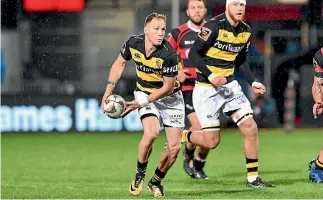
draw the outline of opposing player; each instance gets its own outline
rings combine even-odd
[[[323,47],[318,51],[317,51],[313,59],[313,63],[315,71],[314,78],[314,80],[312,88],[312,93],[315,103],[313,107],[313,112],[314,118],[317,118],[317,116],[323,113]],[[315,159],[310,162],[310,166],[309,179],[314,182],[323,184],[323,149],[322,149],[317,159]]]
[[[190,130],[201,130],[201,126],[198,120],[193,106],[192,99],[192,94],[195,83],[196,75],[196,68],[193,64],[188,58],[188,53],[193,44],[198,33],[205,22],[206,13],[206,9],[205,0],[188,0],[187,9],[187,15],[189,18],[188,22],[172,30],[170,34],[168,39],[171,44],[176,51],[180,58],[180,68],[178,74],[178,79],[181,83],[181,89],[184,97],[185,107],[185,113],[191,125]],[[206,179],[208,178],[203,169],[204,168],[207,155],[208,155],[209,149],[201,147],[197,147],[197,153],[195,159],[194,156],[195,146],[189,142],[185,144],[185,149],[183,153],[184,157],[184,169],[187,174],[193,178],[202,179]]]
[[[233,76],[235,68],[244,76],[256,94],[264,94],[266,90],[264,85],[259,82],[252,76],[248,62],[247,56],[251,32],[250,27],[242,21],[245,14],[246,0],[227,0],[225,13],[221,14],[210,20],[203,26],[189,54],[189,58],[193,61],[198,70],[196,84],[193,93],[193,104],[197,115],[202,127],[203,131],[184,131],[182,135],[182,140],[192,142],[193,144],[212,149],[217,147],[220,141],[220,128],[219,115],[221,110],[236,123],[243,135],[244,151],[246,159],[247,175],[247,186],[252,187],[275,187],[272,184],[264,183],[258,174],[258,134],[257,125],[253,118],[253,111],[248,100],[242,91],[241,87]]]
[[[144,133],[139,145],[139,149],[137,167],[137,171],[129,188],[129,192],[133,195],[137,196],[141,193],[143,184],[146,174],[148,159],[153,147],[153,144],[159,133],[159,122],[161,121],[165,128],[167,139],[167,147],[161,158],[160,162],[148,184],[149,189],[152,191],[154,196],[164,196],[164,190],[161,182],[176,159],[180,149],[181,135],[184,125],[184,102],[179,83],[176,79],[178,72],[178,61],[177,54],[167,40],[164,39],[166,26],[166,15],[154,13],[147,16],[144,25],[144,35],[132,36],[129,39],[122,47],[120,54],[112,66],[107,87],[102,100],[102,105],[108,96],[112,94],[113,89],[120,78],[125,66],[126,62],[131,59],[135,61],[137,79],[135,95],[135,101],[127,102],[128,108],[123,112],[122,116],[138,108],[140,117],[143,125]]]

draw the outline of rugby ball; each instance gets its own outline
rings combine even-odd
[[[126,106],[125,100],[119,95],[113,94],[114,95],[110,95],[105,101],[103,110],[104,114],[111,118],[116,119],[120,118],[120,116],[124,110]]]

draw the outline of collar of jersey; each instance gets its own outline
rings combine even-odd
[[[190,19],[187,23],[187,26],[192,30],[195,32],[200,32],[200,30],[192,27]]]
[[[146,55],[145,44],[145,35],[143,35],[144,39],[143,46],[143,54],[146,60],[147,60],[151,59],[158,50],[160,48],[158,45],[156,48],[149,56]],[[161,47],[163,44],[162,42]]]

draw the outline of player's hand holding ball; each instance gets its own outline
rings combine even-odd
[[[107,98],[112,94],[106,91],[103,96],[101,102],[101,109],[104,113],[104,107],[106,103]]]
[[[149,104],[149,102],[148,97],[144,97],[142,98],[138,99],[140,100],[134,101],[126,102],[126,106],[127,106],[124,111],[121,115],[121,117],[124,117],[125,116],[132,111],[137,109],[141,107],[143,107]]]
[[[121,115],[125,110],[126,106],[126,102],[125,101],[121,96],[114,94],[113,94],[102,100],[103,102],[103,112],[109,117],[115,119],[122,117]]]
[[[264,85],[262,83],[258,82],[257,83],[256,81],[252,83],[252,88],[255,94],[259,94],[263,95],[266,91],[266,89]]]
[[[131,102],[126,102],[126,108],[122,114],[121,113],[121,117],[123,117],[130,113],[131,111],[135,110],[140,107],[140,105],[138,101],[129,101]]]

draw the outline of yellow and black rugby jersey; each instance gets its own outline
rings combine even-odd
[[[239,54],[247,57],[247,53],[250,43],[251,30],[249,26],[243,22],[241,22],[235,27],[232,26],[227,19],[224,13],[215,17],[210,20],[202,27],[201,31],[196,39],[195,45],[201,44],[209,46],[204,52],[203,59],[207,68],[213,73],[219,76],[221,76],[233,78],[235,67],[236,58]],[[206,76],[202,74],[202,72],[197,69],[197,84],[204,84],[209,85],[210,83]]]
[[[131,36],[127,42],[123,46],[120,52],[122,57],[126,60],[130,60],[131,58],[134,60],[136,67],[137,81],[136,86],[136,90],[142,91],[149,94],[162,87],[163,85],[163,77],[173,77],[177,76],[178,72],[178,58],[176,53],[168,41],[164,39],[161,45],[157,47],[155,51],[148,57],[146,56],[145,51],[145,35],[139,35],[137,36]],[[179,90],[180,85],[179,81],[176,80],[173,91]]]

